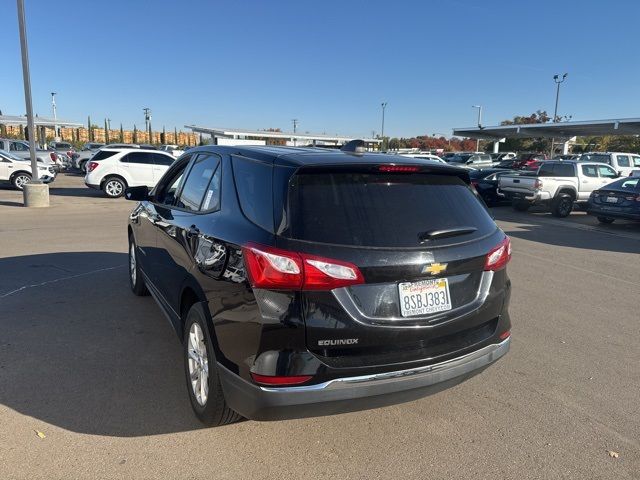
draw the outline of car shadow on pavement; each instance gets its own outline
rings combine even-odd
[[[514,228],[504,227],[505,233],[513,237],[535,242],[558,246],[611,252],[632,253],[640,253],[640,224],[626,223],[598,226],[595,217],[593,225],[574,223],[569,220],[537,215],[527,212],[514,212],[509,209],[493,209],[492,212],[496,221],[503,221],[518,224]]]
[[[100,190],[94,189],[87,187],[57,187],[54,185],[50,185],[50,195],[55,196],[64,196],[87,197],[96,197],[105,198],[105,194]]]
[[[186,390],[180,341],[161,312],[150,297],[136,297],[129,290],[127,272],[127,255],[122,253],[96,252],[75,252],[24,256],[0,259],[0,384],[0,403],[24,415],[75,432],[108,436],[131,437],[195,430],[203,427],[192,414]]]
[[[20,202],[6,201],[0,201],[0,206],[20,207],[24,206],[24,204]]]

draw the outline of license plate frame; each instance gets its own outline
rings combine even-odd
[[[408,318],[421,316],[425,316],[448,311],[453,308],[448,279],[446,278],[439,278],[437,279],[428,279],[415,282],[402,282],[398,284],[398,289],[400,313],[403,318]]]
[[[618,197],[612,196],[607,196],[606,198],[606,202],[609,203],[618,203]]]

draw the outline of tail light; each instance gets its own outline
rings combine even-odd
[[[50,152],[50,157],[53,162],[57,162],[57,157],[56,153],[52,152]]]
[[[625,196],[625,199],[631,201],[636,201],[640,202],[640,195],[636,194],[636,195]]]
[[[537,189],[541,189],[543,186],[543,182],[541,180],[537,179],[536,179],[534,183],[534,188]]]
[[[292,252],[262,245],[250,244],[242,248],[249,281],[253,287],[258,288],[293,290],[329,290],[346,286],[364,283],[364,279],[357,266],[347,262],[301,253]]]
[[[67,154],[70,158],[73,157],[74,152],[72,151],[68,151]]]
[[[313,377],[309,375],[287,376],[272,376],[262,375],[251,373],[252,378],[256,383],[273,386],[279,386],[294,385],[303,383],[311,379]]]
[[[99,165],[99,163],[97,162],[91,161],[93,162],[89,162],[87,166],[87,172],[91,172],[96,169]]]
[[[381,172],[394,173],[408,173],[417,172],[420,170],[420,166],[411,165],[380,165],[377,170]]]
[[[505,340],[511,336],[511,334],[510,330],[508,330],[499,335],[499,339],[501,340]]]
[[[504,268],[511,259],[512,250],[509,237],[505,236],[503,240],[486,255],[484,271],[496,271]]]

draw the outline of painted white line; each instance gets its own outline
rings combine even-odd
[[[62,281],[68,280],[101,272],[112,270],[119,268],[126,267],[126,265],[118,265],[118,266],[102,268],[82,273],[50,280],[36,284],[25,285],[1,295],[0,294],[0,299],[8,297],[24,290],[31,288],[41,287],[50,284]]]

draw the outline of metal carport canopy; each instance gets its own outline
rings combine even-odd
[[[541,137],[550,138],[571,138],[577,136],[627,135],[640,135],[640,118],[628,118],[624,119],[618,119],[587,121],[563,122],[551,123],[489,126],[462,128],[453,128],[453,135],[464,137],[497,140],[504,138],[537,138]]]

